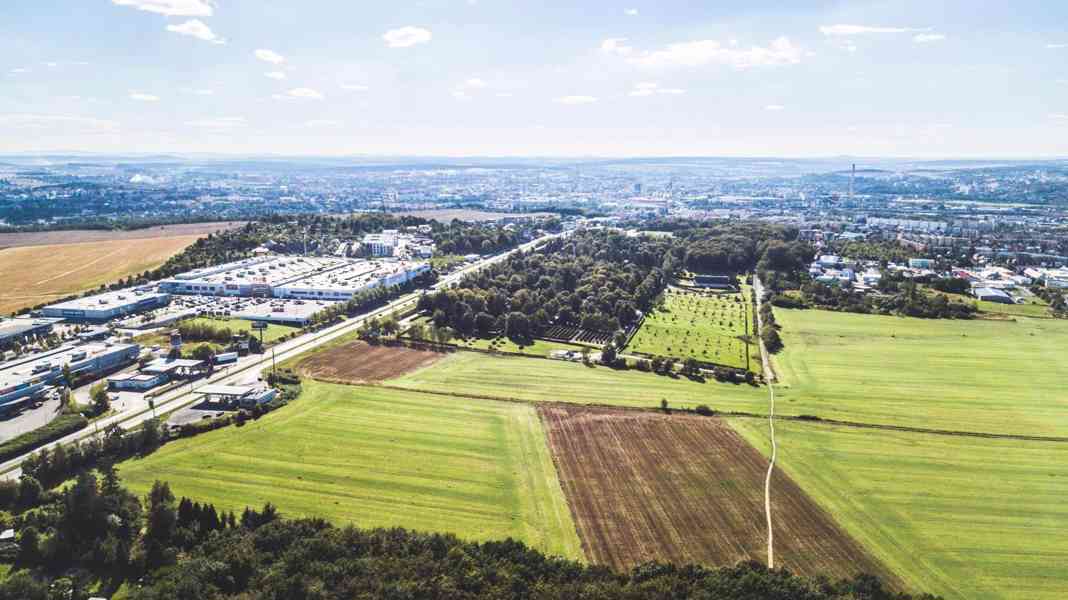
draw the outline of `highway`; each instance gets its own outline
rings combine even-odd
[[[251,355],[241,358],[237,363],[219,371],[209,377],[167,392],[155,398],[155,409],[138,408],[98,420],[84,429],[49,443],[31,452],[0,464],[0,478],[17,479],[21,474],[20,464],[32,453],[62,444],[69,444],[100,435],[114,424],[129,431],[157,414],[166,414],[193,404],[200,398],[195,388],[209,384],[241,384],[272,364],[272,360],[279,362],[301,354],[356,330],[366,321],[377,316],[382,316],[403,308],[417,301],[422,292],[418,291],[407,294],[380,308],[359,316],[348,319],[319,331],[306,334],[270,348],[262,355]],[[530,250],[557,237],[566,236],[565,232],[542,237],[517,247],[509,251],[480,261],[442,278],[433,287],[434,291],[443,289],[458,281],[463,277],[502,260],[513,253]]]

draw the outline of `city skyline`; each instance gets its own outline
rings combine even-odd
[[[0,152],[201,153],[280,155],[566,156],[739,156],[1052,157],[1068,155],[1068,34],[1063,29],[1068,8],[1049,2],[1027,2],[975,12],[967,2],[950,2],[934,8],[918,3],[804,2],[783,10],[766,1],[696,8],[680,2],[505,5],[485,1],[434,1],[384,7],[321,1],[312,5],[199,0],[94,0],[90,2],[13,3],[0,27]]]

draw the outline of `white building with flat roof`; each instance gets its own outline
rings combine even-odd
[[[84,297],[47,306],[40,311],[44,317],[65,319],[75,321],[103,322],[116,318],[146,311],[168,305],[171,299],[170,294],[156,291],[151,288],[133,288]]]

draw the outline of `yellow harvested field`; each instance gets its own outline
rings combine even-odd
[[[158,267],[169,258],[193,243],[201,236],[195,235],[134,239],[120,239],[108,241],[43,245],[16,247],[0,250],[0,272],[4,280],[4,286],[0,293],[0,313],[9,314],[19,309],[55,300]]]

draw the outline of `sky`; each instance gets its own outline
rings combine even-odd
[[[578,156],[707,156],[1068,157],[1068,4],[1062,0],[976,1],[666,0],[436,0],[375,2],[360,0],[5,0],[0,8],[0,152],[199,153],[301,155]]]

